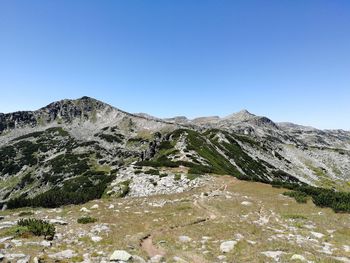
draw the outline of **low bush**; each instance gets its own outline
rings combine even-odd
[[[298,191],[287,191],[289,192],[284,192],[283,195],[287,196],[292,197],[299,203],[306,203],[308,199],[308,195],[302,192]]]
[[[273,187],[281,187],[286,188],[293,191],[284,193],[284,194],[295,198],[297,202],[306,202],[307,198],[311,197],[313,202],[316,206],[323,207],[327,207],[331,208],[336,212],[350,212],[350,192],[339,192],[332,189],[329,189],[311,186],[303,183],[298,184],[294,183],[290,183],[279,181],[275,181],[271,183]]]
[[[158,172],[160,171],[155,169],[150,169],[150,170],[143,172],[146,174],[157,175],[161,174]]]
[[[93,223],[97,222],[97,219],[89,216],[85,216],[87,217],[81,217],[77,219],[77,222],[80,224],[86,224]]]
[[[31,218],[27,219],[20,219],[17,223],[18,226],[25,228],[31,233],[35,235],[36,236],[43,236],[48,240],[52,240],[55,234],[55,229],[54,225],[49,223],[49,222],[43,220]]]

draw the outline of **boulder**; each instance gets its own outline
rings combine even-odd
[[[127,261],[131,259],[132,257],[132,255],[127,252],[123,250],[115,250],[111,256],[110,257],[110,261],[112,262]]]
[[[103,239],[101,237],[97,236],[91,236],[91,240],[94,242],[99,242]]]
[[[92,209],[98,209],[99,207],[99,205],[97,204],[94,205],[89,208]]]
[[[191,241],[192,239],[190,237],[186,236],[179,236],[179,238],[178,238],[180,242],[186,243]]]
[[[237,241],[226,241],[222,243],[221,243],[220,247],[220,251],[223,253],[227,253],[234,249],[234,248],[237,243]]]
[[[90,213],[91,211],[85,207],[84,207],[79,210],[82,212]]]
[[[243,201],[242,203],[241,201],[241,205],[247,206],[251,206],[252,204],[252,202],[247,201]]]
[[[153,256],[150,260],[150,263],[158,263],[162,262],[163,258],[163,256],[161,255],[157,255]]]
[[[298,254],[294,254],[291,258],[291,260],[306,261],[306,260],[304,256]]]
[[[67,249],[69,250],[65,250],[54,254],[49,255],[50,258],[56,259],[60,260],[74,258],[72,257],[76,256],[76,254],[73,250]]]
[[[67,225],[69,224],[65,221],[60,219],[51,219],[50,218],[49,223],[57,225]]]

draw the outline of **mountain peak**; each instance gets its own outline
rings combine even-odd
[[[244,109],[236,113],[231,114],[224,118],[224,119],[228,119],[238,121],[245,121],[253,118],[257,116],[253,114],[248,111],[249,110]]]

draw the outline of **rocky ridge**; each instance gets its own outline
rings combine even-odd
[[[18,112],[0,115],[0,199],[3,204],[17,198],[27,199],[51,196],[58,192],[79,193],[81,185],[99,194],[86,197],[86,193],[80,193],[83,199],[99,198],[110,191],[125,196],[169,193],[185,190],[206,180],[202,175],[211,173],[232,175],[238,178],[268,182],[279,180],[286,182],[302,182],[313,185],[344,190],[349,189],[350,173],[350,132],[340,130],[322,130],[285,123],[275,123],[270,119],[252,114],[245,110],[223,118],[215,117],[206,117],[190,120],[185,117],[177,117],[163,120],[144,114],[131,114],[89,97],[83,97],[76,100],[64,100],[52,103],[36,111]],[[181,180],[190,177],[196,180]],[[123,188],[119,185],[124,182]]]

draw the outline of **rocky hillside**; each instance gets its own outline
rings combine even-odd
[[[276,123],[265,117],[256,116],[245,110],[224,118],[214,117],[206,117],[190,120],[185,117],[179,117],[163,120],[144,114],[131,114],[89,97],[84,97],[76,100],[62,100],[35,111],[0,114],[0,198],[2,205],[13,207],[28,206],[41,206],[54,207],[69,203],[81,203],[104,196],[144,196],[165,193],[180,192],[201,184],[207,180],[207,174],[231,175],[241,179],[271,183],[276,182],[293,183],[297,185],[306,184],[347,191],[350,187],[350,132],[340,130],[324,131],[287,123]]]

